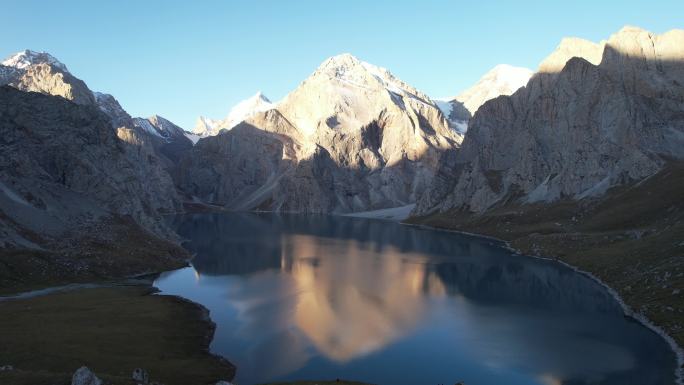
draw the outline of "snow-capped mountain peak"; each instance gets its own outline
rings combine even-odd
[[[259,91],[251,97],[240,102],[231,109],[226,119],[226,120],[231,121],[237,124],[244,120],[244,119],[257,112],[265,111],[273,108],[273,105],[269,99]]]
[[[344,53],[329,58],[324,61],[313,74],[312,77],[326,76],[327,77],[349,85],[364,88],[372,87],[373,83],[378,84],[392,94],[411,97],[429,104],[430,98],[424,94],[394,76],[390,71],[385,68],[377,66],[361,60],[349,53]]]
[[[214,135],[218,134],[223,129],[229,130],[243,121],[261,112],[267,111],[275,107],[275,104],[270,101],[260,90],[256,94],[240,102],[232,108],[226,118],[222,120],[216,120],[200,116],[192,132],[202,137]]]
[[[204,137],[213,135],[217,134],[220,130],[219,126],[222,120],[213,119],[202,116],[199,116],[196,122],[192,132],[200,137]]]
[[[454,97],[434,99],[436,104],[447,119],[451,127],[458,132],[462,134],[466,132],[469,120],[482,105],[489,100],[502,95],[511,95],[520,88],[526,85],[534,72],[526,68],[512,66],[507,64],[499,64],[493,68],[480,78],[476,84]]]
[[[499,64],[489,71],[473,86],[458,95],[455,99],[463,104],[468,111],[473,115],[482,104],[489,100],[502,95],[510,95],[522,87],[525,86],[533,74],[532,70],[526,68],[513,66],[505,64]]]
[[[18,52],[10,56],[2,62],[2,65],[19,69],[25,69],[29,66],[42,63],[46,63],[55,67],[64,72],[69,72],[66,66],[47,52],[38,52],[30,50],[23,50],[25,51]]]

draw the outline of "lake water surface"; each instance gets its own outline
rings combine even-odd
[[[184,245],[196,255],[191,267],[163,274],[154,284],[166,294],[176,294],[207,306],[217,327],[211,349],[238,366],[236,382],[242,385],[299,379],[351,379],[383,385],[451,384],[462,381],[469,385],[535,384],[546,385],[569,384],[673,384],[675,357],[664,340],[632,319],[625,317],[618,303],[601,286],[585,276],[554,262],[513,255],[495,241],[374,220],[331,216],[233,213],[187,215],[174,218],[173,225],[180,235],[190,240]]]

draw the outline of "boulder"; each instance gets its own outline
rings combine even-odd
[[[140,368],[135,368],[137,369],[134,369],[132,374],[132,378],[136,383],[141,384],[148,384],[149,380],[149,374],[144,369]]]
[[[90,370],[87,367],[83,366],[77,370],[73,375],[71,385],[102,385],[102,381]]]

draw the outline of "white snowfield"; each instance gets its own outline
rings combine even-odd
[[[461,102],[472,115],[487,101],[502,95],[510,95],[522,87],[526,85],[534,73],[532,70],[526,68],[513,66],[505,64],[501,64],[496,66],[488,72],[473,86],[462,92],[454,98],[457,101]]]
[[[200,137],[216,135],[222,130],[229,130],[249,118],[260,112],[264,112],[274,108],[275,105],[264,95],[260,91],[251,97],[240,102],[232,108],[226,118],[219,120],[203,117],[199,117],[195,127],[192,132]]]

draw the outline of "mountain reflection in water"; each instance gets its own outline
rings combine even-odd
[[[381,384],[434,384],[461,381],[478,384],[665,384],[671,382],[675,359],[664,341],[637,323],[624,317],[619,306],[600,285],[570,269],[551,262],[516,256],[490,240],[372,220],[316,215],[242,214],[190,214],[175,218],[172,225],[188,240],[186,247],[196,254],[192,267],[163,275],[156,283],[164,293],[180,295],[207,306],[218,328],[211,349],[237,364],[240,384],[293,379],[350,378]]]

